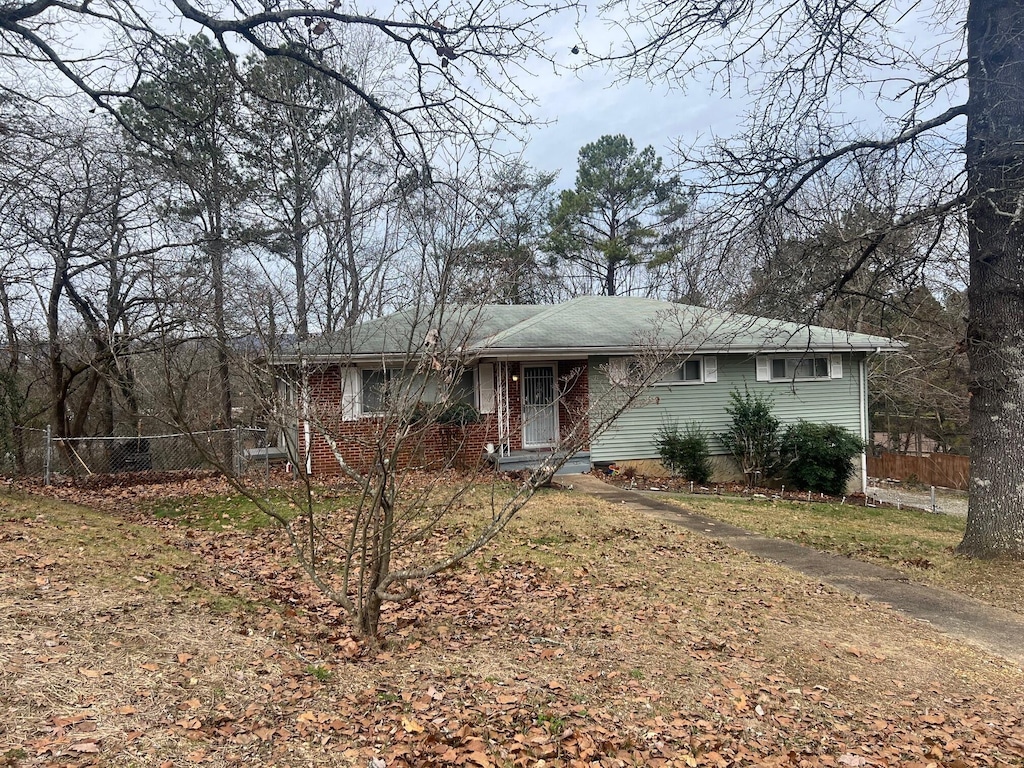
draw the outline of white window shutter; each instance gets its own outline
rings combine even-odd
[[[758,356],[755,358],[756,368],[756,381],[770,381],[771,377],[770,372],[770,358],[766,356]]]
[[[495,409],[495,390],[494,367],[493,363],[481,363],[477,369],[478,409],[481,414],[486,414],[493,413]]]
[[[353,421],[359,418],[361,411],[360,403],[361,399],[361,373],[359,369],[353,366],[349,366],[342,369],[341,382],[342,386],[341,407],[341,413],[343,421]]]
[[[832,354],[830,357],[830,378],[835,379],[841,379],[843,376],[842,354]]]
[[[718,380],[717,357],[713,356],[705,356],[703,359],[703,365],[704,383],[716,383]]]

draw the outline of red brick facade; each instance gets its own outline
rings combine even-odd
[[[308,400],[313,418],[308,430],[312,446],[310,466],[312,475],[325,476],[339,473],[338,465],[322,431],[327,431],[336,442],[345,461],[359,470],[373,464],[377,450],[392,451],[394,426],[388,426],[384,418],[369,416],[346,420],[342,418],[342,373],[338,365],[308,373]],[[463,426],[435,424],[417,430],[404,445],[397,459],[404,465],[432,469],[448,467],[469,468],[477,466],[485,459],[485,446],[489,443],[497,446],[499,442],[498,418],[497,412],[482,415],[480,422]],[[580,424],[585,437],[589,401],[587,360],[559,361],[558,370],[560,434],[563,440],[571,439],[574,425]],[[507,380],[510,450],[522,449],[521,407],[522,395],[520,376],[521,363],[508,363]],[[299,424],[299,454],[305,456],[307,425],[304,421]]]

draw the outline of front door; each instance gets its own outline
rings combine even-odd
[[[523,365],[522,370],[522,401],[523,447],[527,449],[538,448],[551,448],[557,445],[559,433],[558,410],[556,378],[556,366],[548,364],[540,365]]]

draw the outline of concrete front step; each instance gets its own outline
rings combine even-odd
[[[538,467],[552,455],[547,451],[515,451],[508,456],[493,456],[492,460],[499,471],[507,472],[534,469]],[[571,456],[556,473],[556,476],[574,474],[582,474],[589,473],[592,467],[589,451],[580,451]]]

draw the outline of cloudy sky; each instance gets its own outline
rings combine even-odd
[[[538,99],[537,116],[548,124],[537,127],[524,155],[530,164],[541,170],[561,170],[560,183],[567,185],[573,182],[579,148],[606,134],[626,134],[640,148],[651,145],[668,161],[672,141],[681,139],[686,143],[711,133],[731,133],[743,102],[698,87],[689,89],[686,93],[644,83],[614,84],[612,75],[596,69],[581,73],[539,78],[535,90]]]
[[[535,114],[542,124],[532,131],[532,138],[524,153],[525,159],[539,170],[561,171],[560,183],[564,186],[573,184],[579,148],[607,134],[626,134],[640,148],[650,145],[668,162],[673,140],[680,139],[688,143],[711,133],[732,133],[743,102],[712,91],[709,83],[694,83],[685,93],[662,84],[654,85],[642,82],[617,83],[615,74],[602,67],[579,68],[584,56],[572,55],[571,48],[578,43],[598,53],[618,43],[611,31],[596,18],[584,18],[577,24],[569,24],[565,18],[558,20],[550,33],[552,50],[560,73],[555,74],[542,65],[527,86],[537,99]]]
[[[679,140],[685,145],[699,144],[712,135],[726,137],[735,135],[750,101],[741,84],[730,94],[720,84],[713,88],[710,76],[690,81],[685,92],[659,84],[636,82],[616,84],[614,74],[596,67],[572,72],[584,57],[572,55],[570,49],[577,43],[599,54],[619,46],[621,35],[591,13],[576,22],[564,16],[553,21],[550,32],[551,48],[564,73],[556,76],[540,66],[527,87],[537,98],[536,116],[549,124],[537,127],[523,156],[539,170],[561,170],[560,186],[572,185],[580,147],[606,134],[626,133],[640,147],[651,145],[669,162],[674,141]],[[886,19],[863,42],[903,63],[918,55],[926,73],[938,71],[946,57],[956,58],[963,41],[959,0],[895,0],[885,8]],[[909,85],[924,78],[917,64],[904,69],[890,65],[866,77],[861,87],[847,89],[829,105],[829,113],[840,123],[875,134],[883,118],[902,116],[910,106],[913,90]],[[937,114],[965,97],[961,89],[954,87],[933,95],[921,105],[925,116]]]

